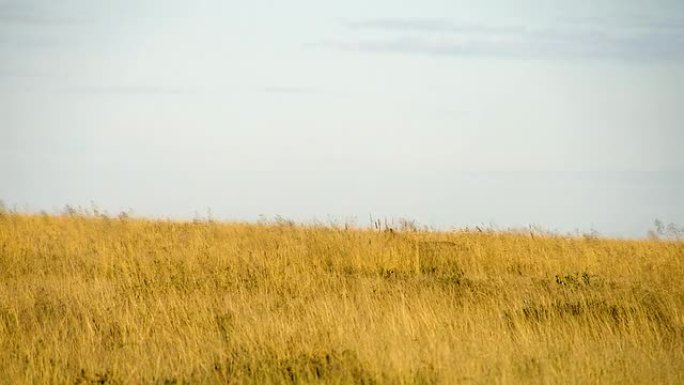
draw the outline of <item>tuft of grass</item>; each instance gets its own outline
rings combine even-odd
[[[72,383],[79,384],[423,384],[684,383],[684,242],[662,240],[643,241],[479,231],[441,232],[406,225],[403,230],[381,231],[345,227],[302,226],[284,220],[259,224],[157,221],[65,211],[64,216],[26,215],[4,210],[0,222],[0,384]]]

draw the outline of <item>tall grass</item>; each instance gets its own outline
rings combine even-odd
[[[0,214],[0,384],[70,383],[75,384],[178,384],[182,383],[287,384],[303,383],[362,384],[548,384],[559,383],[684,384],[684,243],[671,241],[645,241],[484,232],[394,232],[280,224],[222,224],[209,221],[193,223],[74,215],[57,216]]]

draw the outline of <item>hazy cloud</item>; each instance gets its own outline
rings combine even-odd
[[[384,30],[396,32],[406,32],[410,31],[415,32],[467,33],[498,34],[504,32],[512,32],[512,33],[524,31],[524,27],[509,26],[489,27],[484,25],[468,24],[458,24],[448,19],[440,18],[421,18],[407,19],[400,18],[396,19],[377,19],[350,21],[343,22],[345,26],[351,29],[364,30],[374,29],[377,30]]]
[[[320,89],[309,87],[303,87],[285,86],[287,87],[279,86],[271,86],[260,89],[264,92],[275,94],[319,94],[324,93]]]
[[[66,89],[67,92],[90,94],[114,95],[118,94],[125,95],[134,95],[139,94],[150,95],[154,94],[165,95],[181,94],[186,92],[187,89],[162,86],[154,86],[97,86],[77,87]]]
[[[590,18],[579,18],[563,20],[552,26],[498,25],[471,24],[459,23],[445,19],[416,19],[380,19],[349,21],[344,23],[350,30],[368,35],[372,32],[384,32],[381,37],[370,38],[363,35],[353,41],[340,41],[326,42],[325,45],[342,49],[375,52],[393,52],[438,55],[474,55],[516,57],[601,57],[631,59],[684,59],[684,22],[679,20],[627,19],[614,20]]]
[[[73,16],[60,14],[53,9],[34,1],[10,1],[0,3],[0,24],[35,24],[39,25],[62,24],[71,24],[84,22],[84,20]]]
[[[30,80],[39,79],[44,79],[48,77],[45,73],[35,72],[27,70],[6,69],[0,68],[0,80],[4,78],[21,79],[32,79]]]
[[[89,25],[92,21],[77,12],[77,8],[65,6],[62,2],[55,2],[35,0],[19,1],[15,0],[5,1],[0,0],[0,55],[7,55],[6,61],[13,61],[29,52],[63,49],[72,45],[74,40],[84,33],[83,27]]]

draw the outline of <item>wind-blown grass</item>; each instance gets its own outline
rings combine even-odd
[[[209,221],[193,223],[74,215],[59,216],[0,214],[0,382],[10,384],[42,383],[159,384],[181,383],[290,384],[296,383],[431,384],[607,383],[631,384],[684,382],[684,242],[646,241],[485,232],[389,232],[285,224],[222,224]]]

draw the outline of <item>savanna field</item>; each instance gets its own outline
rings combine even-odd
[[[232,224],[209,221],[175,222],[92,215],[33,215],[5,212],[0,215],[0,384],[599,384],[684,384],[684,242],[661,240],[615,240],[592,236],[571,237],[524,232],[434,231],[385,231],[328,226],[296,225],[285,221],[265,224]]]

